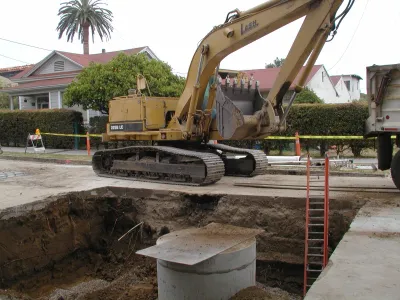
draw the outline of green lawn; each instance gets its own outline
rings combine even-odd
[[[70,155],[58,154],[38,153],[23,153],[9,152],[5,152],[1,155],[3,156],[16,157],[16,158],[21,157],[31,157],[38,158],[51,159],[70,160],[87,161],[91,161],[92,157],[87,155]]]

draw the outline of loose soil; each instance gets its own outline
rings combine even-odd
[[[246,289],[232,299],[300,299],[302,287],[304,239],[304,199],[277,198],[253,196],[217,195],[197,195],[175,192],[117,188],[103,188],[89,191],[65,194],[21,207],[15,207],[0,211],[0,299],[86,299],[157,299],[157,284],[156,263],[154,259],[134,254],[137,250],[154,245],[158,237],[169,232],[190,227],[204,226],[211,222],[226,223],[239,226],[265,229],[257,238],[257,287]],[[348,228],[357,211],[365,203],[361,201],[333,200],[331,204],[330,229],[330,249],[334,249]],[[131,228],[142,222],[140,226],[120,241],[117,240]]]

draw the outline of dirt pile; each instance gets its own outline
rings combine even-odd
[[[302,296],[291,294],[278,288],[273,288],[257,283],[256,287],[250,287],[241,291],[231,298],[231,300],[302,300]]]
[[[257,281],[299,295],[302,286],[304,223],[304,199],[216,195],[190,195],[185,193],[118,188],[103,188],[95,190],[66,194],[27,206],[8,209],[0,212],[0,290],[0,295],[16,295],[21,299],[157,299],[156,265],[153,259],[136,255],[135,251],[155,244],[158,237],[169,232],[190,227],[204,226],[211,222],[225,223],[246,227],[261,228],[266,231],[257,238]],[[337,245],[362,203],[347,201],[332,201],[330,226],[332,249]],[[117,240],[132,227],[142,222],[144,223],[120,241]]]

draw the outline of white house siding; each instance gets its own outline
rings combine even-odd
[[[19,96],[20,110],[32,109],[36,109],[36,101],[35,97],[27,96]]]
[[[351,99],[350,94],[343,80],[343,78],[340,78],[340,79],[336,85],[335,87],[337,92],[338,92],[339,96],[337,99],[338,99],[338,103],[346,103],[351,102]]]
[[[351,99],[352,100],[359,100],[361,95],[360,94],[360,83],[358,78],[348,75],[343,75],[342,77],[344,81],[350,81],[349,91]]]
[[[102,115],[101,112],[92,110],[89,110],[89,118],[95,117],[96,116],[100,116]]]
[[[58,91],[51,91],[53,92],[49,92],[49,108],[53,109],[58,108],[59,108],[59,102],[58,95]]]
[[[64,63],[64,69],[57,72],[63,72],[76,71],[82,69],[81,67],[75,64],[61,56],[57,54],[56,54],[51,58],[38,69],[31,75],[48,74],[56,74],[54,63],[57,61],[63,61]]]
[[[322,65],[321,67],[307,84],[306,86],[310,89],[314,91],[324,102],[325,103],[338,103],[338,99],[336,91],[332,83],[326,70]]]

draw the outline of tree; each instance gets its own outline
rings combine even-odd
[[[9,109],[9,98],[7,94],[3,93],[0,90],[0,109]]]
[[[273,63],[266,64],[265,67],[266,68],[278,68],[282,66],[285,60],[284,58],[279,58],[277,56]]]
[[[76,32],[77,34],[83,45],[84,54],[89,54],[89,27],[91,30],[93,43],[96,31],[102,42],[104,36],[108,42],[113,28],[111,24],[113,16],[112,12],[109,10],[101,7],[104,3],[99,0],[73,0],[61,3],[62,7],[59,9],[58,16],[61,16],[59,23],[56,30],[59,31],[59,40],[65,32],[67,36],[67,40],[72,42]]]
[[[294,103],[301,104],[308,103],[317,104],[321,104],[325,102],[321,99],[321,97],[320,99],[316,93],[307,87],[305,87],[296,97]]]
[[[10,108],[9,95],[1,91],[4,88],[9,87],[12,85],[2,82],[0,77],[0,109],[8,109]],[[13,99],[14,103],[14,108],[16,103],[16,101],[15,96]]]
[[[64,94],[64,103],[69,106],[80,105],[85,109],[91,109],[100,111],[106,115],[108,112],[108,101],[117,96],[123,96],[128,94],[128,90],[136,87],[136,79],[138,74],[144,75],[147,81],[152,96],[177,97],[181,95],[185,83],[185,79],[172,73],[172,68],[166,63],[153,59],[151,60],[143,53],[135,55],[128,55],[121,53],[106,64],[99,64],[91,63],[89,67],[84,68],[74,81],[68,86]],[[143,90],[142,94],[148,94],[148,90]]]

